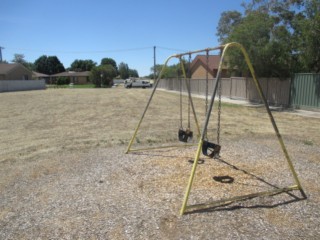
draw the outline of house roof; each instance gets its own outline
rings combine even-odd
[[[37,72],[33,71],[32,74],[34,77],[49,77],[49,75]]]
[[[18,67],[23,67],[24,69],[24,66],[18,63],[11,63],[13,64],[5,63],[0,63],[0,73],[1,75],[5,75],[9,73],[14,70],[14,69]]]
[[[209,55],[208,58],[208,64],[207,61],[207,56],[205,55],[197,55],[191,64],[191,71],[193,71],[195,67],[201,65],[206,69],[211,72],[213,72],[214,69],[218,69],[219,67],[220,59],[220,55]],[[227,65],[223,63],[222,68],[223,69],[227,69]]]
[[[54,77],[73,77],[82,76],[86,77],[90,76],[90,71],[76,72],[72,71],[69,71],[60,73],[54,74],[49,76]]]

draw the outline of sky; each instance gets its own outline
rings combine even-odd
[[[24,55],[26,61],[33,62],[42,55],[57,56],[66,69],[76,59],[91,59],[99,64],[102,58],[113,58],[118,64],[122,62],[127,63],[130,69],[136,69],[141,77],[149,75],[154,62],[153,47],[156,46],[156,64],[162,64],[172,54],[218,46],[219,44],[216,34],[216,29],[222,12],[233,10],[243,11],[241,4],[242,0],[163,0],[159,1],[151,0],[1,0],[0,29],[0,44],[2,48],[2,58],[10,63],[16,53]]]

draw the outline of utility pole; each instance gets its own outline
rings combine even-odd
[[[2,59],[2,49],[4,49],[4,48],[0,46],[0,64],[3,60]]]
[[[154,46],[154,85],[156,81],[156,46]]]

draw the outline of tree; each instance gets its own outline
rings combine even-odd
[[[294,37],[296,45],[295,52],[297,56],[298,65],[301,71],[307,71],[319,73],[320,71],[320,32],[319,28],[320,24],[320,0],[311,0],[305,2],[305,7],[304,11],[302,11],[295,17],[293,26],[294,30]]]
[[[166,68],[162,71],[164,65],[158,64],[156,66],[156,72],[157,78],[162,70],[161,78],[165,79],[168,78],[175,78],[182,77],[182,73],[180,64],[174,64],[170,66],[166,66]],[[187,64],[184,60],[184,65],[186,73],[188,72],[187,65]],[[151,72],[153,72],[153,67],[150,68]],[[153,74],[149,76],[152,77],[153,77]]]
[[[40,57],[34,62],[34,65],[35,71],[46,74],[50,75],[66,71],[63,65],[60,61],[56,56],[48,56],[44,55]]]
[[[27,62],[25,60],[24,57],[26,57],[22,54],[16,54],[18,53],[14,54],[14,60],[13,58],[12,62],[23,64]]]
[[[71,65],[70,70],[75,71],[79,71],[77,72],[84,71],[91,71],[92,68],[96,66],[96,62],[95,62],[91,60],[79,60],[77,59],[73,61]]]
[[[139,76],[138,71],[134,69],[129,69],[129,76],[132,77],[137,77],[138,79]]]
[[[299,71],[299,57],[296,55],[301,55],[302,51],[298,48],[303,38],[293,37],[296,35],[295,31],[299,26],[303,22],[295,20],[300,13],[297,9],[306,4],[307,0],[293,0],[289,1],[275,0],[253,0],[248,3],[241,4],[245,9],[245,15],[241,17],[239,13],[231,12],[226,12],[222,13],[217,30],[217,35],[222,43],[231,42],[235,41],[241,43],[246,49],[253,64],[258,76],[267,77],[288,77],[294,72]],[[244,74],[249,73],[241,53],[237,50],[232,50],[228,59],[230,66],[238,69]],[[311,0],[319,4],[319,0]],[[316,38],[313,35],[312,39]],[[319,33],[317,39],[319,39]]]
[[[26,57],[22,54],[14,54],[14,60],[13,58],[12,62],[21,64],[25,67],[32,71],[34,68],[34,67],[33,63],[29,62],[27,62],[24,58]]]
[[[109,65],[113,66],[116,71],[118,72],[118,69],[117,64],[115,60],[111,58],[103,58],[101,61],[101,65]]]
[[[100,65],[100,66],[92,68],[90,78],[92,83],[97,87],[109,87],[112,85],[112,81],[117,75],[116,71],[114,67],[110,65]]]
[[[223,41],[227,38],[237,25],[239,25],[242,19],[242,16],[240,12],[236,11],[227,11],[222,13],[218,24],[217,31],[217,35],[219,38],[219,42],[225,42]]]
[[[120,78],[125,79],[129,78],[130,74],[129,73],[129,68],[127,64],[123,62],[122,62],[119,64],[118,71],[120,75]]]

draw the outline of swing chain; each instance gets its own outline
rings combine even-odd
[[[206,93],[205,104],[205,112],[207,116],[208,106],[208,73],[209,69],[208,71],[209,65],[209,52],[210,51],[206,50],[206,69],[207,67],[206,72],[206,91],[205,95]]]
[[[188,128],[189,130],[191,126],[190,125],[190,103],[191,105],[190,101],[191,89],[190,83],[191,75],[191,68],[190,70],[191,64],[191,54],[189,54],[188,65],[188,69],[187,78],[188,84],[187,82],[188,86]]]
[[[182,118],[183,117],[182,114],[182,79],[181,79],[179,70],[178,68],[177,73],[179,82],[180,94],[180,129],[184,128],[183,127]],[[181,62],[181,58],[180,56],[180,60]]]
[[[217,144],[220,145],[220,131],[221,125],[220,127],[221,119],[221,105],[222,89],[222,81],[220,77],[219,82],[218,97],[219,97],[218,106],[218,117],[217,122],[218,120],[217,127]],[[220,51],[220,58],[222,55],[222,48]]]
[[[218,93],[219,97],[218,106],[218,116],[217,131],[217,144],[220,145],[220,128],[221,112],[221,103],[222,87],[222,83],[220,78],[219,82],[219,86]]]
[[[209,92],[208,87],[209,89],[208,84],[208,78],[209,78],[208,74],[209,68],[208,70],[209,66],[209,51],[207,48],[206,53],[206,83],[205,98],[205,116],[207,115],[208,111],[208,90]],[[207,139],[207,130],[205,133],[205,139]]]

